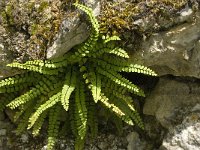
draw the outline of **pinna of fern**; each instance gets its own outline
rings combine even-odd
[[[49,119],[48,128],[48,143],[47,147],[49,150],[53,149],[62,124],[62,120],[60,117],[64,112],[70,118],[67,118],[71,125],[71,130],[75,138],[75,150],[81,150],[84,146],[84,141],[89,133],[93,137],[97,135],[98,127],[98,122],[96,108],[97,106],[108,110],[113,116],[117,117],[116,122],[117,127],[120,128],[119,122],[120,119],[130,125],[134,125],[135,124],[141,128],[144,129],[143,123],[132,103],[133,101],[131,97],[126,94],[131,93],[141,96],[145,96],[144,92],[137,86],[127,79],[122,76],[119,72],[136,72],[152,76],[156,76],[155,72],[148,68],[140,65],[133,64],[128,61],[129,56],[127,52],[116,45],[116,41],[121,39],[116,36],[110,37],[106,37],[99,34],[99,25],[92,12],[92,9],[76,3],[75,6],[86,13],[91,24],[91,34],[85,42],[75,47],[65,55],[51,60],[38,60],[28,61],[23,64],[16,62],[6,65],[8,66],[26,70],[26,72],[0,81],[0,93],[11,93],[11,95],[23,89],[29,89],[21,95],[14,98],[2,99],[0,102],[0,110],[4,110],[6,106],[11,109],[16,109],[15,121],[19,120],[18,123],[17,133],[19,134],[26,129],[32,129],[33,136],[37,136],[42,128],[42,126],[46,119]]]

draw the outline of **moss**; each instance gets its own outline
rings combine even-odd
[[[152,0],[147,2],[146,0],[140,0],[132,2],[131,0],[130,1],[130,3],[128,0],[125,2],[113,2],[105,0],[104,0],[102,4],[102,10],[101,15],[99,19],[101,23],[101,32],[104,33],[113,35],[114,34],[119,34],[127,30],[131,30],[134,29],[142,31],[142,29],[133,24],[134,21],[138,19],[144,18],[150,16],[154,18],[162,17],[166,18],[168,17],[169,18],[186,5],[188,4],[189,0]]]
[[[22,59],[26,59],[24,57],[28,56],[28,59],[45,59],[45,53],[48,47],[52,45],[53,39],[58,32],[62,21],[66,16],[69,12],[66,11],[66,6],[71,4],[75,1],[53,0],[28,0],[30,1],[23,0],[19,2],[18,0],[10,0],[4,2],[5,7],[1,11],[1,15],[3,19],[3,25],[6,29],[11,41],[8,45],[10,45],[9,49],[13,51],[18,53],[18,57],[23,57]],[[17,48],[20,47],[20,49]]]

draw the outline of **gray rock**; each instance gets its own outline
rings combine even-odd
[[[197,103],[200,102],[200,86],[198,83],[188,82],[183,82],[176,80],[172,80],[165,78],[161,78],[160,80],[153,91],[150,96],[146,98],[145,104],[143,109],[143,113],[147,115],[151,115],[155,116],[157,120],[161,123],[162,126],[169,129],[169,128],[173,126],[174,119],[175,120],[177,120],[176,115],[177,111],[179,111],[184,108],[185,109],[187,109],[181,112],[178,113],[183,114],[184,114],[186,110],[190,109],[188,108],[192,106],[193,106]]]
[[[80,18],[79,20],[78,16],[72,16],[71,19],[64,20],[61,27],[60,32],[57,37],[53,44],[47,51],[47,57],[48,59],[55,58],[61,56],[67,52],[73,47],[76,45],[81,43],[87,39],[89,35],[89,32],[88,32],[86,23],[80,23]]]
[[[171,27],[177,24],[180,24],[186,22],[191,22],[194,13],[192,9],[186,5],[187,6],[175,14],[171,15],[170,14],[171,13],[173,12],[168,12],[169,14],[167,15],[170,15],[170,20],[169,18],[161,17],[156,18],[152,15],[151,15],[144,17],[138,19],[133,22],[134,25],[138,26],[144,31],[152,30],[153,29],[157,30],[162,28],[166,29]],[[170,11],[169,9],[168,11]],[[165,13],[167,13],[166,11]]]
[[[11,55],[9,55],[9,51],[6,47],[6,45],[4,45],[4,38],[3,38],[6,31],[1,25],[0,23],[0,34],[1,32],[0,41],[0,79],[4,78],[5,77],[13,75],[14,72],[8,67],[6,67],[7,64],[11,62],[12,62],[13,59]]]
[[[126,136],[128,143],[127,150],[145,150],[145,145],[147,144],[141,141],[137,132],[132,132],[130,133],[129,133],[127,137]]]
[[[6,134],[6,129],[0,129],[0,136],[5,136]]]
[[[131,54],[131,58],[133,62],[150,66],[161,76],[162,75],[171,74],[177,76],[188,76],[193,77],[200,78],[200,50],[199,52],[200,46],[200,27],[199,29],[200,23],[200,12],[198,12],[193,22],[189,22],[181,24],[169,29],[168,31],[153,34],[150,38],[143,42],[141,44],[140,50],[136,51],[136,52]],[[181,12],[182,16],[187,16],[191,13],[188,9],[186,12]]]
[[[185,118],[182,123],[169,130],[169,132],[165,138],[161,147],[160,146],[160,150],[200,150],[200,110],[198,104],[191,110],[194,111],[194,108],[196,112],[192,112],[187,116]],[[197,110],[197,106],[198,108],[198,113]]]
[[[80,17],[79,19],[78,15],[74,15],[76,16],[70,16],[65,20],[62,23],[60,31],[57,36],[56,39],[51,47],[48,48],[47,53],[47,57],[48,59],[55,58],[61,56],[67,52],[73,47],[76,45],[81,43],[87,39],[89,35],[88,27],[86,23],[87,22],[80,22]],[[100,14],[100,1],[98,0],[85,0],[85,2],[87,6],[92,8],[93,10],[94,15],[97,16]]]

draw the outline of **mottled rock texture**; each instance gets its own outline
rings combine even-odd
[[[132,56],[133,61],[138,63],[142,63],[146,65],[151,66],[160,76],[170,74],[176,76],[188,76],[193,77],[200,78],[200,50],[199,52],[200,44],[200,27],[199,29],[200,23],[200,12],[192,13],[187,11],[185,15],[187,16],[186,22],[182,23],[164,31],[156,33],[154,33],[147,39],[143,42],[141,44],[140,50],[137,50]]]

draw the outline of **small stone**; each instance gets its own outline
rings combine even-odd
[[[1,129],[0,132],[0,136],[5,136],[6,134],[6,129]]]
[[[28,135],[24,134],[22,134],[21,137],[21,139],[23,143],[27,143],[28,141]]]

